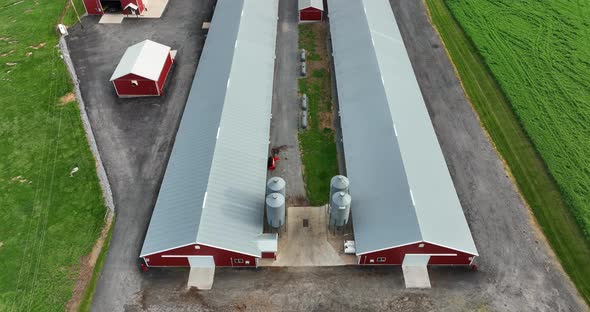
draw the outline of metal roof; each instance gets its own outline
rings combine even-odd
[[[129,74],[133,74],[144,78],[156,81],[158,80],[171,48],[167,46],[160,44],[150,40],[145,40],[132,46],[131,46],[126,50],[115,70],[110,80],[111,81]]]
[[[349,179],[357,255],[423,241],[476,255],[477,251],[437,139],[409,58],[389,2],[385,0],[329,0],[330,12],[330,25],[341,119],[346,167]]]
[[[190,244],[197,243],[260,257],[259,241],[269,239],[262,234],[267,169],[266,164],[268,149],[274,68],[278,5],[278,0],[218,0],[211,26],[193,83],[141,253],[143,256]]]
[[[299,0],[298,5],[299,10],[300,10],[311,7],[316,8],[323,11],[323,9],[324,11],[323,0]]]

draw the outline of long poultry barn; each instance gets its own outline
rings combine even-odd
[[[278,10],[278,0],[218,0],[201,58],[195,76],[140,255],[148,266],[177,266],[190,267],[241,266],[255,267],[261,257],[275,257],[277,249],[277,234],[263,234],[263,222],[272,95]]]
[[[426,265],[470,265],[478,253],[435,133],[399,29],[388,0],[329,0],[329,14],[346,168],[349,177],[355,240],[358,263],[362,265],[418,265],[426,269]]]

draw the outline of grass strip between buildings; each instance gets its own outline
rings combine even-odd
[[[338,168],[332,107],[331,78],[329,71],[329,58],[327,54],[326,37],[327,25],[319,23],[305,24],[299,26],[299,47],[307,50],[307,77],[299,79],[299,94],[306,94],[308,98],[308,128],[299,132],[299,142],[302,155],[302,160],[304,167],[303,172],[309,203],[314,206],[327,204],[329,197],[330,178],[338,173]]]
[[[479,116],[480,120],[508,167],[522,195],[535,215],[537,221],[562,265],[586,302],[590,304],[590,267],[588,263],[590,256],[590,244],[585,239],[571,212],[565,203],[554,180],[549,174],[545,165],[522,128],[510,104],[478,52],[446,6],[443,0],[425,0],[432,22],[437,30],[454,65],[467,95]]]

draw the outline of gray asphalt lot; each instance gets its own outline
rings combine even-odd
[[[298,141],[299,114],[300,108],[297,90],[298,66],[298,30],[297,1],[281,1],[279,5],[279,19],[277,35],[277,42],[275,72],[275,79],[273,89],[273,101],[270,140],[271,140],[271,147],[280,147],[279,161],[276,170],[269,175],[283,177],[287,184],[287,198],[292,203],[299,202],[306,197],[302,173],[302,164]]]
[[[509,178],[464,95],[440,41],[430,24],[421,1],[391,1],[444,154],[480,253],[477,273],[461,268],[430,268],[432,290],[405,290],[400,268],[331,267],[236,269],[217,269],[213,290],[201,292],[185,288],[188,271],[155,269],[140,275],[135,263],[187,94],[203,39],[200,33],[200,22],[210,15],[211,1],[172,1],[161,21],[124,21],[122,25],[96,25],[97,18],[84,17],[84,29],[72,29],[69,44],[78,73],[90,117],[113,189],[118,210],[115,230],[106,264],[98,286],[93,306],[94,311],[281,311],[474,311],[584,311],[588,310],[560,268]],[[179,61],[165,90],[166,95],[163,99],[119,100],[107,81],[125,47],[144,37],[171,45],[179,50]],[[273,125],[272,144],[289,145],[293,138],[291,112],[296,83],[290,64],[297,55],[290,52],[297,43],[295,20],[296,0],[281,0],[277,57],[277,71]],[[146,34],[137,40],[137,33]],[[287,156],[291,170],[291,156]]]
[[[100,152],[112,186],[116,210],[116,221],[109,252],[96,291],[92,307],[94,311],[123,311],[128,299],[133,297],[140,289],[142,279],[136,263],[178,125],[182,114],[204,41],[201,24],[212,17],[213,0],[194,1],[171,1],[162,19],[125,19],[122,24],[98,25],[98,17],[87,16],[82,19],[83,28],[78,25],[71,29],[67,41],[81,84],[81,89]],[[109,78],[127,47],[145,39],[150,39],[170,46],[178,51],[176,62],[164,88],[164,97],[158,98],[118,99]]]

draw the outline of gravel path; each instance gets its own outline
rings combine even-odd
[[[270,138],[272,147],[282,147],[279,155],[281,159],[277,164],[277,169],[271,173],[271,176],[280,176],[285,179],[288,199],[291,198],[291,202],[295,202],[299,199],[306,197],[302,173],[302,164],[299,147],[298,136],[300,106],[297,91],[297,84],[299,60],[298,51],[298,30],[297,1],[281,1],[279,5],[279,19],[277,35],[277,46],[275,70],[275,74],[271,128]]]

